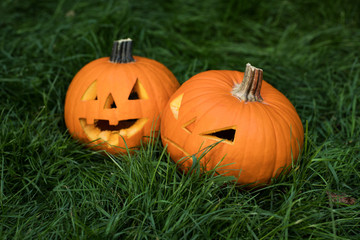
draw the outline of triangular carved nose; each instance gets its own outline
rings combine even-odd
[[[113,97],[111,93],[110,92],[109,96],[108,96],[104,106],[104,109],[112,109],[117,108],[116,104]]]

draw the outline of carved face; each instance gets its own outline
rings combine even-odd
[[[121,151],[126,153],[126,148],[131,148],[139,146],[144,138],[150,136],[152,130],[158,131],[159,127],[159,116],[162,109],[172,93],[177,89],[178,83],[174,76],[160,63],[145,58],[135,57],[136,62],[121,64],[110,63],[108,58],[103,58],[93,61],[80,70],[71,83],[68,90],[65,103],[65,116],[66,124],[70,132],[74,137],[99,148],[114,153]]]
[[[169,108],[164,110],[164,116],[166,113],[166,118],[173,118],[174,124],[170,124],[173,131],[169,130],[169,124],[166,119],[161,129],[164,145],[168,145],[168,150],[175,161],[180,161],[181,167],[185,171],[193,165],[193,158],[188,158],[186,157],[194,154],[198,157],[210,147],[210,146],[219,142],[220,145],[215,147],[215,149],[222,152],[229,147],[234,145],[236,133],[236,125],[230,121],[216,121],[216,119],[207,122],[209,118],[218,116],[215,111],[207,116],[200,114],[201,111],[199,106],[194,106],[187,111],[186,110],[187,103],[184,103],[186,93],[182,93],[174,98],[172,98],[168,104]],[[207,157],[201,162],[207,171],[215,167],[212,162],[204,160],[209,158]],[[211,151],[206,155],[212,155]]]
[[[242,102],[231,94],[235,83],[241,83],[244,75],[240,72],[234,71],[208,71],[196,75],[187,81],[173,94],[164,110],[161,126],[161,138],[173,161],[179,163],[180,169],[187,171],[193,164],[193,160],[198,159],[210,146],[214,146],[200,161],[205,170],[217,169],[217,173],[235,177],[240,184],[262,184],[267,183],[287,167],[291,166],[292,160],[297,158],[303,141],[303,130],[301,122],[295,110],[287,98],[263,80],[261,91],[264,102]]]

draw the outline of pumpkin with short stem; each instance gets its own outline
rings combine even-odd
[[[228,176],[234,176],[238,184],[247,184],[253,186],[257,186],[270,183],[272,178],[276,177],[283,172],[288,172],[293,162],[297,160],[303,145],[304,134],[302,123],[294,107],[285,96],[265,81],[263,81],[263,74],[262,70],[247,64],[245,72],[225,70],[213,70],[197,74],[184,83],[173,95],[167,104],[162,115],[161,132],[162,141],[173,160],[178,163],[180,169],[186,172],[199,161],[202,169],[206,171],[216,168],[216,173]],[[202,158],[203,152],[207,152]]]
[[[111,153],[124,152],[140,145],[144,138],[150,136],[153,131],[159,131],[159,118],[164,106],[171,96],[180,85],[173,74],[162,64],[154,60],[137,56],[132,56],[132,39],[122,39],[114,42],[111,56],[98,59],[87,64],[76,74],[69,87],[66,95],[64,111],[66,125],[71,135],[81,141],[89,144],[97,149],[103,149]]]

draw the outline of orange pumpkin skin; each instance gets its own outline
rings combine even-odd
[[[232,90],[235,84],[240,84],[244,76],[243,72],[223,70],[212,70],[195,75],[183,84],[172,96],[166,106],[162,115],[161,132],[162,141],[173,160],[179,164],[179,168],[186,172],[192,167],[194,158],[186,156],[195,154],[199,157],[206,147],[218,143],[215,147],[208,152],[200,162],[205,171],[213,169],[218,165],[217,173],[229,176],[235,176],[237,183],[243,185],[248,184],[254,186],[258,185],[269,184],[272,178],[277,176],[284,170],[288,171],[291,166],[293,160],[296,161],[303,145],[304,133],[301,121],[294,107],[285,96],[265,81],[262,81],[261,95],[263,102],[248,102],[242,101],[232,95]]]
[[[134,62],[124,63],[115,63],[110,61],[108,57],[101,58],[93,61],[84,66],[75,76],[70,85],[67,92],[65,102],[64,113],[66,126],[73,137],[92,146],[96,149],[102,149],[112,153],[127,152],[126,148],[133,148],[139,146],[146,137],[151,135],[152,131],[158,131],[160,126],[159,119],[164,106],[172,94],[180,86],[174,75],[163,65],[157,61],[142,57],[134,56]],[[100,121],[103,126],[100,126]]]

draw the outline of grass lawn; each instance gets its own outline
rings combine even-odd
[[[34,1],[2,0],[0,6],[0,239],[360,239],[360,2],[355,0],[296,1],[194,0],[121,0],[117,1],[85,0]],[[134,54],[154,59],[166,65],[182,83],[197,73],[211,69],[243,70],[247,62],[264,70],[264,79],[287,96],[296,108],[306,130],[304,148],[300,161],[292,172],[265,188],[249,191],[234,186],[228,178],[211,174],[187,176],[179,172],[159,141],[144,147],[131,156],[107,156],[88,149],[71,138],[67,131],[63,117],[63,110],[66,91],[74,75],[87,63],[97,58],[110,55],[113,40],[128,37],[134,39]]]

